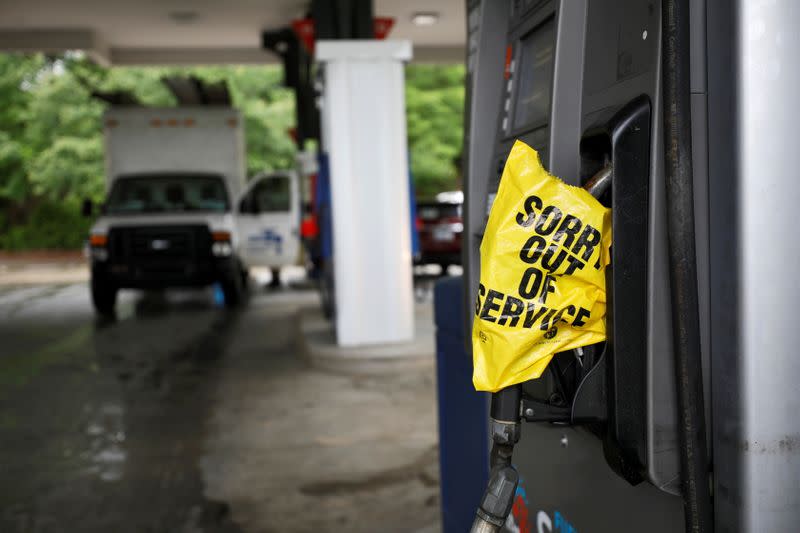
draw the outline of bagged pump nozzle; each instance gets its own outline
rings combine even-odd
[[[521,406],[522,392],[520,383],[499,389],[492,394],[490,412],[491,433],[493,444],[490,457],[491,471],[488,485],[476,514],[470,533],[496,533],[500,531],[511,511],[520,476],[511,464],[514,446],[519,441],[521,430]],[[613,171],[611,165],[607,165],[593,176],[583,187],[596,199],[611,187]]]
[[[482,239],[480,251],[481,262],[472,333],[473,381],[476,390],[495,392],[512,385],[540,377],[555,354],[606,340],[606,321],[605,268],[609,261],[611,240],[610,211],[593,196],[611,181],[611,172],[607,168],[593,179],[590,190],[568,185],[545,169],[536,151],[521,141],[516,141],[507,159]]]

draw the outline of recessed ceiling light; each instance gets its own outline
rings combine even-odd
[[[187,24],[191,23],[195,21],[199,18],[199,14],[195,11],[187,10],[181,10],[179,11],[173,11],[168,13],[169,18],[174,22],[178,24]]]
[[[411,19],[413,24],[420,26],[429,26],[433,25],[437,23],[439,19],[439,13],[435,12],[418,12],[413,14]]]

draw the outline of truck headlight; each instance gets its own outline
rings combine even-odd
[[[89,238],[89,249],[91,258],[98,261],[106,261],[108,258],[107,239],[107,235],[103,234],[91,234]]]
[[[211,249],[213,255],[217,257],[228,257],[232,255],[233,249],[231,243],[231,236],[230,232],[224,231],[214,231],[212,234],[212,239],[213,243]]]

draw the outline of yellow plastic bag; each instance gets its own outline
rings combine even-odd
[[[494,391],[540,376],[555,353],[599,342],[605,339],[606,294],[605,289],[605,268],[608,263],[611,238],[610,211],[583,189],[568,185],[548,173],[542,166],[537,152],[522,142],[516,141],[507,160],[481,245],[481,272],[472,333],[474,369],[473,382],[477,390]]]

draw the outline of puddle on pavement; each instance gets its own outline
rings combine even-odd
[[[239,532],[225,503],[206,500],[200,462],[209,410],[209,390],[213,388],[218,359],[222,355],[237,314],[216,309],[202,295],[173,303],[148,297],[122,310],[120,320],[94,323],[93,317],[83,314],[42,323],[25,332],[14,344],[15,321],[5,320],[0,325],[0,338],[9,339],[0,361],[0,440],[4,443],[0,466],[0,532],[98,531],[165,532],[178,531]],[[29,349],[36,343],[37,327],[42,329],[38,349]]]
[[[0,320],[0,337],[6,341],[0,360],[0,379],[8,369],[9,355],[26,363],[24,380],[0,380],[0,532],[54,531],[125,532],[239,532],[227,502],[231,502],[240,525],[260,531],[405,531],[436,522],[438,515],[438,467],[435,446],[434,381],[427,373],[377,377],[344,377],[310,371],[295,349],[295,307],[318,305],[317,293],[282,290],[256,295],[244,313],[229,313],[215,307],[210,292],[179,296],[150,294],[138,299],[123,293],[116,320],[97,321],[89,309],[88,294],[70,289],[56,294],[50,308],[35,302],[12,319]]]

